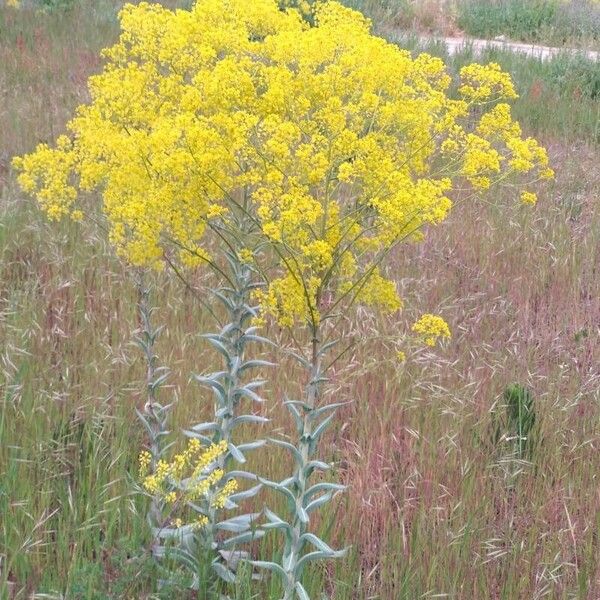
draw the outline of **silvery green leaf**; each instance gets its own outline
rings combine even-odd
[[[273,562],[265,561],[247,561],[253,566],[262,569],[270,570],[270,571],[278,573],[284,580],[288,577],[287,576],[283,568],[278,564]]]
[[[338,408],[346,405],[351,404],[351,400],[346,402],[341,402],[329,404],[313,410],[311,417],[314,418],[318,418],[322,414],[330,410],[334,411]]]
[[[303,555],[297,562],[294,570],[297,575],[301,574],[302,570],[307,563],[316,560],[329,559],[333,558],[330,554],[320,551],[316,551]]]
[[[314,409],[304,402],[299,400],[286,400],[283,405],[289,405],[293,406],[297,408],[301,408],[304,413],[311,413],[315,410]]]
[[[202,507],[192,502],[189,502],[186,504],[196,512],[204,516],[207,516],[209,511],[208,508]]]
[[[223,406],[216,411],[215,412],[215,417],[220,418],[218,419],[227,417],[228,418],[232,416],[231,413],[231,407],[226,404],[227,405]]]
[[[283,529],[287,533],[291,533],[292,529],[291,525],[286,522],[273,512],[266,508],[264,509],[265,515],[269,521],[269,523],[263,524],[262,528],[267,530],[272,529]]]
[[[229,583],[235,583],[236,578],[234,573],[229,569],[218,562],[212,562],[211,566],[216,573],[220,577],[225,581]]]
[[[266,441],[261,439],[262,440],[255,440],[255,441],[242,444],[240,444],[236,447],[242,452],[244,452],[254,450],[264,446],[266,443]]]
[[[247,312],[247,316],[250,317],[255,317],[258,315],[259,311],[259,307],[251,306],[249,304],[245,303],[243,305],[244,310]]]
[[[295,475],[289,477],[284,480],[281,481],[280,484],[286,487],[288,487],[297,482],[297,479]]]
[[[212,290],[212,292],[224,305],[228,310],[232,312],[235,308],[235,306],[233,302],[231,302],[227,296],[216,290]]]
[[[277,529],[283,530],[286,535],[291,535],[292,531],[292,527],[287,523],[282,521],[280,522],[272,522],[261,525],[261,528],[267,531]]]
[[[263,512],[268,520],[272,523],[283,523],[286,522],[282,519],[275,513],[267,507],[265,507]]]
[[[302,416],[293,402],[287,401],[283,403],[285,404],[292,415],[294,419],[298,433],[302,436],[304,429],[304,422]]]
[[[318,356],[322,356],[326,354],[329,350],[339,343],[339,340],[334,340],[332,341],[327,343],[322,346],[318,353]]]
[[[308,476],[315,470],[319,470],[326,471],[332,467],[328,464],[318,460],[313,460],[308,463],[305,467],[305,475]]]
[[[294,457],[297,463],[301,466],[304,461],[302,456],[299,450],[292,444],[283,440],[279,440],[274,438],[269,438],[270,442],[278,446],[286,449],[290,451]]]
[[[251,542],[255,540],[259,539],[265,535],[265,531],[258,529],[253,531],[248,531],[232,537],[225,540],[221,543],[222,547],[226,549],[237,545]]]
[[[233,494],[228,498],[231,502],[236,503],[242,500],[245,500],[255,496],[259,492],[262,487],[262,483],[252,487],[246,490]]]
[[[235,427],[241,424],[249,423],[256,424],[263,424],[269,422],[268,418],[257,415],[240,415],[242,416],[235,417],[232,421],[231,426]]]
[[[155,390],[162,385],[169,375],[169,373],[165,373],[157,378],[149,384],[149,388],[154,391]]]
[[[297,581],[295,585],[295,590],[299,600],[310,600],[310,598],[308,594],[305,589],[299,581]]]
[[[347,487],[347,486],[335,483],[324,482],[320,482],[307,489],[304,495],[304,500],[308,500],[311,496],[317,493],[325,491],[344,491]]]
[[[218,394],[219,398],[225,401],[227,397],[227,393],[223,385],[214,377],[204,376],[198,375],[194,375],[193,378],[198,382],[204,386],[209,387]]]
[[[183,433],[186,437],[191,438],[199,439],[202,443],[206,445],[210,445],[212,443],[212,439],[206,436],[199,433],[193,432],[195,431],[184,430]]]
[[[316,560],[325,559],[339,558],[343,557],[347,553],[347,549],[339,551],[334,551],[333,553],[329,553],[321,551],[316,551],[306,554],[300,558],[296,565],[295,571],[297,574],[301,573],[303,568],[308,562]]]
[[[246,459],[242,452],[232,443],[230,441],[228,444],[228,448],[229,452],[234,459],[238,462],[241,463],[245,463]]]
[[[232,333],[234,333],[238,324],[230,322],[225,325],[222,329],[219,335],[219,339],[222,343],[226,344],[230,337]]]
[[[300,536],[300,540],[312,544],[316,549],[320,551],[331,555],[332,556],[336,555],[337,552],[317,536],[312,533],[308,532]]]
[[[251,389],[247,386],[243,386],[236,389],[234,393],[235,397],[240,397],[245,396],[250,399],[256,402],[260,403],[264,403],[264,399],[262,398]]]
[[[296,513],[301,522],[305,523],[303,524],[308,524],[310,520],[308,514],[305,509],[301,506],[296,506]]]
[[[233,470],[226,473],[225,476],[228,480],[229,479],[241,478],[249,480],[258,481],[259,479],[257,475],[253,473],[241,470]]]
[[[235,571],[238,566],[240,561],[248,561],[250,555],[247,551],[237,550],[232,551],[220,549],[218,552],[225,561],[226,565]]]
[[[201,334],[200,337],[209,340],[215,340],[220,342],[221,343],[226,344],[227,342],[227,337],[217,333],[207,333],[205,334]],[[227,327],[231,327],[233,325],[229,324],[225,326]]]
[[[219,381],[221,380],[229,375],[229,371],[227,370],[221,370],[219,371],[215,371],[208,374],[201,375],[201,376],[212,380]]]
[[[193,572],[198,572],[198,562],[194,556],[188,552],[179,548],[170,548],[167,553],[168,557],[173,559],[180,563],[185,565]]]
[[[223,506],[224,510],[231,511],[231,510],[239,508],[239,507],[240,506],[230,499],[232,498],[226,498],[224,501]]]
[[[217,339],[215,337],[211,337],[207,336],[208,342],[218,351],[223,355],[226,360],[228,365],[232,364],[231,363],[231,356],[229,351],[225,345]]]
[[[272,346],[276,345],[272,341],[264,337],[257,335],[253,334],[249,334],[245,333],[241,339],[245,342],[249,342],[262,343]]]
[[[188,537],[194,533],[194,529],[193,525],[188,525],[177,528],[170,528],[166,527],[160,528],[153,528],[153,534],[156,539],[164,540],[169,539],[174,539],[178,540],[182,542]]]
[[[316,446],[318,442],[320,437],[327,427],[335,415],[336,414],[331,414],[320,423],[315,429],[311,435],[311,440],[312,446]]]
[[[152,555],[158,558],[164,558],[166,555],[167,548],[163,545],[159,544],[154,544],[151,548]]]
[[[240,268],[239,270],[240,262],[237,257],[232,252],[228,250],[224,250],[223,253],[236,279],[240,279]],[[225,287],[220,289],[226,289]]]
[[[305,369],[310,370],[311,368],[311,363],[304,357],[292,351],[288,351],[288,355],[289,354],[297,360]]]
[[[244,532],[251,527],[253,522],[260,516],[260,513],[252,513],[250,514],[240,515],[220,522],[216,524],[216,528],[226,531],[237,533]]]
[[[327,503],[332,498],[332,494],[329,492],[312,501],[306,506],[305,510],[309,515],[315,510],[321,506]]]
[[[135,407],[135,411],[138,417],[142,423],[144,425],[150,436],[152,439],[154,436],[154,432],[153,430],[146,419],[146,417],[136,408]]]
[[[255,359],[245,361],[240,367],[239,372],[241,373],[249,369],[265,367],[275,367],[276,365],[275,363],[265,360]]]
[[[260,387],[264,386],[268,381],[263,379],[256,379],[245,384],[245,387],[249,389],[255,390]]]
[[[211,422],[204,422],[206,423],[201,423],[193,426],[189,429],[194,432],[199,433],[208,430],[212,430],[218,427],[217,423]]]
[[[264,479],[259,477],[259,481],[264,485],[281,493],[294,505],[296,501],[294,494],[290,490],[278,483]]]

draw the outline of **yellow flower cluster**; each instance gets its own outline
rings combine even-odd
[[[450,96],[451,79],[442,61],[423,53],[417,57],[372,34],[366,17],[336,2],[285,2],[292,7],[282,11],[276,0],[198,0],[191,9],[174,11],[147,2],[125,6],[120,14],[122,33],[118,42],[104,53],[108,61],[102,73],[89,79],[91,102],[79,108],[69,127],[69,138],[61,137],[54,148],[42,145],[31,155],[14,160],[23,189],[37,196],[50,217],[80,217],[90,211],[76,192],[100,190],[113,244],[132,264],[160,266],[165,248],[178,248],[182,261],[192,266],[210,258],[207,235],[215,220],[226,221],[235,211],[247,213],[272,248],[279,261],[268,288],[258,295],[264,312],[286,326],[300,319],[318,322],[327,306],[338,306],[342,301],[378,304],[393,312],[401,306],[394,284],[377,267],[399,242],[421,239],[423,226],[442,222],[451,208],[453,191],[467,181],[481,190],[527,172],[530,180],[552,176],[545,151],[533,139],[524,139],[505,102],[517,96],[509,76],[494,64],[463,67],[457,100]]]
[[[224,441],[217,444],[213,444],[203,451],[200,442],[196,439],[190,439],[185,450],[174,456],[171,462],[159,460],[153,473],[147,473],[152,459],[147,451],[142,452],[139,458],[140,474],[143,478],[142,485],[147,492],[160,497],[167,503],[174,503],[178,501],[193,501],[205,496],[210,492],[211,488],[223,478],[224,474],[223,470],[219,468],[212,468],[215,461],[227,451],[227,445]],[[223,489],[233,490],[228,481]]]
[[[142,451],[139,456],[138,461],[139,459],[139,473],[140,477],[145,477],[148,473],[151,464],[152,458],[150,452],[146,451]]]
[[[186,448],[180,453],[175,455],[170,463],[159,459],[153,472],[149,474],[152,458],[148,451],[141,452],[139,456],[139,470],[143,488],[150,494],[160,499],[167,505],[174,505],[173,510],[189,502],[197,502],[204,498],[212,508],[224,508],[228,498],[239,488],[236,480],[230,478],[220,487],[216,486],[225,476],[223,469],[214,467],[214,463],[227,451],[227,443],[223,441],[203,449],[198,439],[190,439]],[[201,516],[193,523],[193,527],[202,527],[208,523],[206,516]],[[180,528],[184,522],[180,517],[172,518],[173,527]]]
[[[450,330],[448,324],[439,316],[431,314],[425,314],[417,320],[412,327],[412,331],[420,337],[427,346],[434,346],[439,338],[450,338],[451,336]]]
[[[532,205],[536,204],[537,200],[537,195],[534,193],[525,191],[521,193],[521,199],[522,203]]]
[[[462,85],[459,87],[459,93],[469,100],[474,100],[480,102],[503,99],[514,99],[518,97],[509,74],[502,71],[500,66],[496,63],[490,63],[486,66],[475,63],[464,67],[460,71]]]

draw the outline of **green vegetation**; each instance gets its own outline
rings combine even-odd
[[[592,0],[571,0],[564,2],[557,0],[461,0],[458,4],[458,24],[466,33],[475,37],[490,38],[503,35],[511,39],[532,42],[540,42],[552,45],[596,45],[600,43],[600,5]]]
[[[429,32],[440,35],[458,35],[460,31],[471,37],[490,38],[501,36],[518,41],[532,42],[555,46],[600,48],[600,3],[595,0],[345,0],[348,5],[358,8],[374,19],[377,28],[383,32],[394,30]]]

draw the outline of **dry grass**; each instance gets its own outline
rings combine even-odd
[[[552,114],[537,115],[534,123],[544,134],[559,176],[553,189],[534,210],[517,206],[512,199],[492,197],[485,203],[462,204],[443,227],[431,231],[425,243],[403,249],[391,264],[410,309],[385,322],[365,314],[347,332],[361,342],[335,376],[333,394],[353,401],[328,439],[327,454],[339,462],[339,473],[351,490],[321,522],[337,544],[353,543],[353,555],[324,572],[312,572],[315,587],[323,577],[335,600],[451,597],[462,599],[599,598],[600,501],[596,474],[600,471],[600,227],[598,150],[585,141],[565,140],[552,129]],[[143,364],[132,341],[136,296],[126,268],[115,260],[97,229],[69,224],[48,225],[32,203],[17,192],[7,159],[58,133],[73,107],[85,98],[85,78],[98,67],[97,51],[117,33],[109,4],[93,11],[85,4],[70,16],[36,16],[0,9],[0,161],[0,556],[0,597],[29,598],[33,593],[84,599],[148,597],[152,572],[132,558],[147,537],[140,514],[140,499],[129,494],[142,432],[133,426],[133,407],[141,403]],[[159,344],[160,361],[173,369],[170,392],[178,399],[176,418],[181,425],[198,420],[208,408],[207,394],[188,381],[190,373],[206,370],[215,357],[195,333],[212,325],[202,308],[179,283],[163,275],[157,283],[160,318],[168,327]],[[531,462],[519,461],[491,441],[492,411],[511,382],[526,384],[536,396],[539,444]],[[403,366],[396,362],[384,332],[402,334],[418,311],[440,312],[452,323],[453,342],[434,352],[417,349]],[[282,432],[291,431],[280,400],[294,373],[285,361],[273,380],[265,410]],[[255,458],[257,469],[273,478],[286,472],[278,454],[270,450]],[[268,556],[277,543],[269,538],[259,551]],[[276,591],[264,588],[259,598],[278,598]],[[527,123],[527,104],[519,105]],[[251,597],[241,587],[238,599]]]

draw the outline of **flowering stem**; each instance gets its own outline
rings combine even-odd
[[[226,305],[230,314],[230,322],[222,329],[221,336],[226,345],[226,349],[229,354],[229,358],[225,360],[228,373],[223,377],[224,398],[216,399],[214,409],[216,427],[213,436],[213,444],[225,440],[228,448],[227,452],[219,457],[217,461],[217,468],[225,470],[233,458],[233,438],[234,420],[239,399],[238,391],[241,383],[240,367],[243,363],[245,346],[244,339],[244,325],[252,315],[247,308],[249,286],[251,275],[249,267],[238,263],[234,269],[234,281],[235,287],[229,295],[229,301]],[[205,527],[212,541],[215,537],[218,514],[221,507],[217,507],[211,504],[208,512],[209,524]]]
[[[346,550],[336,551],[310,531],[310,516],[313,511],[330,501],[335,492],[343,490],[344,486],[334,483],[321,482],[310,485],[310,477],[315,470],[328,470],[330,465],[315,459],[319,441],[341,403],[322,404],[322,387],[325,380],[324,358],[331,344],[322,344],[320,326],[314,322],[311,328],[311,354],[309,360],[299,357],[309,376],[302,401],[287,401],[286,405],[294,418],[299,436],[296,446],[280,440],[271,441],[291,451],[296,461],[293,476],[280,483],[264,482],[270,487],[282,493],[287,497],[293,514],[291,522],[287,523],[268,509],[264,512],[270,521],[264,529],[280,529],[285,533],[286,541],[281,564],[254,561],[255,566],[263,567],[279,573],[282,578],[284,587],[284,600],[310,600],[301,580],[305,565],[312,560],[342,557]],[[307,544],[315,547],[309,551],[305,551]]]
[[[238,493],[223,494],[231,479],[243,478],[257,482],[257,476],[242,470],[229,471],[232,461],[240,465],[246,462],[245,452],[262,446],[265,440],[255,440],[238,445],[234,436],[237,426],[244,423],[261,424],[268,420],[256,414],[239,414],[239,406],[243,397],[255,402],[263,402],[255,390],[265,382],[258,380],[245,381],[247,372],[257,367],[270,366],[269,362],[258,360],[246,360],[246,353],[249,342],[262,342],[267,341],[255,334],[255,327],[248,327],[249,320],[256,316],[256,310],[249,305],[252,290],[258,285],[253,281],[254,271],[250,265],[232,252],[225,252],[230,268],[228,279],[231,283],[231,287],[224,287],[213,292],[228,312],[228,321],[218,333],[206,335],[206,339],[223,357],[223,370],[207,375],[197,375],[196,380],[213,391],[214,399],[213,421],[193,426],[187,435],[198,438],[205,444],[226,443],[227,451],[215,461],[215,468],[222,470],[225,474],[202,504],[194,507],[208,522],[199,532],[199,543],[205,553],[210,556],[210,567],[221,579],[231,583],[235,580],[235,570],[237,563],[246,554],[236,549],[236,545],[253,540],[262,535],[263,531],[252,531],[252,525],[256,515],[250,514],[235,516],[235,524],[222,525],[223,509],[237,508],[236,501],[248,498],[258,492],[260,484]],[[205,585],[207,577],[216,586],[216,581],[203,570],[202,576],[205,581],[198,581],[200,586]],[[237,535],[224,539],[220,534],[224,531],[232,531]]]
[[[145,427],[149,437],[148,448],[150,458],[148,467],[151,472],[155,472],[156,468],[164,453],[164,438],[169,434],[168,419],[171,405],[162,405],[158,399],[160,388],[168,375],[168,370],[164,367],[157,366],[157,357],[155,353],[155,342],[163,327],[153,328],[151,319],[153,310],[150,300],[151,289],[147,283],[143,272],[139,272],[137,277],[138,301],[138,309],[141,325],[137,338],[137,342],[143,352],[146,364],[146,401],[142,412],[136,409],[138,416]],[[148,521],[153,530],[164,526],[164,501],[158,496],[153,494],[147,514]]]
[[[305,401],[304,414],[302,422],[302,434],[299,440],[298,447],[301,459],[296,466],[295,473],[296,482],[295,491],[296,509],[292,524],[292,541],[290,545],[288,555],[284,557],[284,564],[290,565],[286,569],[287,581],[284,600],[293,600],[296,591],[296,582],[299,578],[296,572],[297,564],[302,555],[304,544],[302,537],[307,531],[309,522],[303,517],[305,513],[304,498],[310,474],[307,469],[311,452],[311,437],[313,430],[313,412],[320,397],[322,375],[319,351],[320,342],[318,324],[312,328],[311,356],[309,378],[305,391]]]

